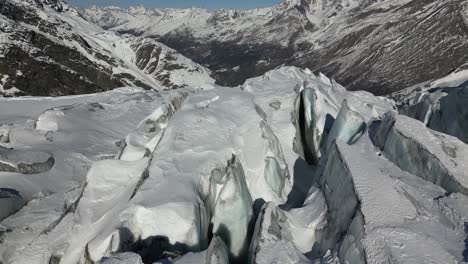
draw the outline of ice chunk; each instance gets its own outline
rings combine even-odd
[[[229,254],[228,249],[224,241],[220,238],[216,236],[212,238],[212,240],[208,249],[206,253],[206,263],[209,264],[228,264],[229,262]]]
[[[110,257],[105,257],[99,260],[96,264],[143,264],[141,257],[137,254],[129,252],[125,252],[127,253],[119,253],[114,255]]]
[[[468,164],[465,159],[468,155],[468,146],[456,138],[427,129],[424,124],[411,118],[404,116],[399,116],[389,133],[384,148],[384,155],[403,169],[433,183],[437,184],[449,192],[461,192],[468,195]]]
[[[367,123],[363,116],[350,106],[347,100],[344,100],[341,107],[340,111],[337,116],[329,135],[327,139],[327,149],[329,148],[334,140],[340,140],[349,144],[356,142],[365,131],[367,127]]]
[[[178,110],[188,94],[181,92],[176,92],[169,98],[167,102],[158,107],[153,113],[140,122],[140,123],[135,131],[127,136],[125,142],[125,146],[120,155],[118,159],[130,161],[138,160],[146,156],[148,156],[154,151],[162,136],[169,120],[174,113]]]
[[[55,160],[50,154],[42,152],[23,150],[17,150],[5,148],[0,146],[0,171],[12,172],[16,172],[24,174],[36,174],[45,172],[49,170],[54,166]]]
[[[462,86],[457,88],[434,88],[428,91],[419,92],[419,96],[412,100],[408,100],[405,105],[403,105],[399,112],[421,121],[430,128],[440,132],[454,136],[468,144],[468,126],[466,121],[468,116],[468,107],[466,107],[468,103],[468,86]]]
[[[318,89],[310,88],[305,88],[301,94],[299,105],[299,115],[296,119],[299,123],[298,131],[302,134],[297,135],[296,140],[296,146],[302,145],[302,149],[305,160],[312,164],[317,164],[321,157],[321,150],[322,144],[335,118],[337,113],[336,100],[335,98],[329,98]]]
[[[213,233],[228,242],[229,251],[233,259],[242,259],[247,257],[249,236],[248,231],[250,222],[252,215],[252,200],[246,184],[244,172],[242,166],[236,156],[233,156],[232,160],[230,160],[225,174],[214,175],[211,180],[211,192],[210,199],[213,205],[213,214],[212,218],[213,226]]]
[[[198,253],[189,253],[178,259],[173,263],[180,264],[229,264],[229,255],[227,247],[223,240],[216,236],[212,240],[208,249],[202,252]]]
[[[312,263],[305,255],[311,252],[320,238],[320,236],[316,236],[316,232],[325,226],[327,209],[324,197],[319,189],[312,188],[305,202],[303,207],[284,211],[271,203],[264,204],[259,214],[256,224],[253,238],[250,247],[250,263]]]
[[[348,175],[348,170],[341,154],[334,143],[332,144],[329,150],[326,164],[322,175],[320,179],[320,184],[327,202],[328,210],[328,216],[329,222],[325,233],[321,242],[321,253],[324,254],[328,249],[333,248],[340,238],[339,235],[346,231],[359,205],[359,200],[354,190],[353,181],[350,175]],[[342,199],[342,197],[346,197],[346,199]]]
[[[288,219],[289,226],[289,230],[294,240],[296,247],[303,253],[310,253],[315,254],[314,250],[318,243],[322,238],[322,231],[326,225],[327,221],[326,217],[327,209],[327,205],[323,194],[321,190],[313,186],[310,190],[304,202],[302,207],[290,209],[291,210],[285,212]],[[311,257],[315,257],[312,254]]]
[[[321,183],[328,206],[328,217],[329,223],[325,231],[321,245],[323,252],[335,246],[341,263],[379,263],[390,258],[399,263],[423,263],[436,260],[436,263],[456,263],[462,261],[463,224],[456,220],[449,220],[447,213],[448,208],[432,202],[444,196],[445,191],[441,188],[401,170],[386,159],[376,155],[366,133],[355,145],[349,145],[339,140],[333,145],[328,157],[326,167],[321,177]],[[426,237],[427,243],[423,242]]]
[[[347,92],[340,89],[335,89],[334,82],[328,83],[313,82],[309,84],[306,83],[301,94],[294,104],[296,108],[293,118],[297,131],[294,146],[298,154],[302,157],[310,164],[318,165],[320,159],[326,151],[328,145],[337,138],[344,138],[349,144],[367,129],[367,123],[376,118],[380,115],[394,108],[394,104],[391,100],[375,96],[366,92]],[[340,119],[338,123],[335,122],[338,114]],[[333,133],[329,139],[330,133]]]
[[[9,138],[10,129],[8,125],[0,125],[0,143],[9,143],[10,139]]]
[[[57,131],[61,128],[59,126],[60,120],[64,119],[65,114],[63,111],[56,109],[51,109],[53,110],[48,110],[41,114],[38,118],[36,122],[36,128],[37,130],[50,131]]]
[[[113,208],[117,202],[129,200],[141,178],[145,176],[143,174],[148,164],[149,159],[144,159],[133,163],[115,160],[109,160],[99,161],[93,164],[92,168],[88,171],[87,184],[77,209],[78,214],[80,217],[80,222],[83,224],[93,223],[97,221]]]
[[[276,159],[271,157],[267,157],[266,161],[264,174],[265,180],[272,190],[273,191],[279,196],[281,196],[284,184],[285,178],[282,174],[283,170],[281,169],[280,165]]]
[[[287,196],[291,189],[292,184],[288,166],[285,160],[283,152],[282,147],[279,140],[269,125],[262,119],[260,126],[262,131],[262,138],[266,140],[267,144],[266,149],[266,153],[265,166],[264,173],[265,181],[274,193],[279,197],[284,199]]]
[[[11,215],[16,212],[24,206],[26,202],[25,201],[17,191],[11,189],[1,188],[0,189],[0,221]]]
[[[85,245],[92,244],[87,249],[88,258],[96,261],[105,255],[110,243],[107,229],[112,231],[119,222],[115,218],[132,196],[140,181],[144,176],[144,172],[148,165],[148,158],[133,162],[129,162],[117,160],[105,160],[94,163],[87,176],[86,187],[83,192],[77,206],[75,215],[79,224],[76,230],[73,230],[69,250],[64,257],[64,263],[71,262],[82,257],[84,253],[82,251]]]
[[[387,139],[388,135],[393,127],[396,121],[398,114],[396,111],[390,111],[386,113],[385,113],[381,120],[379,121],[375,121],[375,124],[377,124],[377,126],[374,130],[370,129],[369,134],[375,145],[381,149],[384,149],[385,143]]]
[[[271,203],[265,203],[262,208],[259,216],[257,220],[253,239],[251,243],[250,250],[249,263],[261,264],[278,263],[312,263],[294,244],[294,240],[287,227],[287,216],[283,211]]]
[[[440,98],[434,109],[431,117],[428,123],[428,127],[437,131],[454,136],[468,144],[468,125],[466,121],[468,120],[468,86],[463,87],[450,90],[447,96]]]

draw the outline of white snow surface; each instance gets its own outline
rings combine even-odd
[[[158,92],[134,88],[123,88],[99,94],[53,98],[0,98],[0,162],[10,165],[0,168],[0,187],[16,191],[27,203],[23,206],[20,200],[8,200],[9,216],[0,222],[0,261],[4,263],[46,264],[59,258],[61,264],[94,263],[225,263],[234,260],[255,263],[362,263],[364,257],[371,263],[385,263],[389,258],[401,263],[459,263],[463,262],[467,198],[463,192],[448,193],[435,182],[427,181],[416,172],[404,172],[393,159],[383,157],[381,151],[371,143],[374,122],[394,108],[394,101],[362,92],[349,92],[328,77],[292,67],[281,67],[233,89],[211,85],[210,89],[189,88]],[[410,137],[424,143],[435,155],[445,151],[438,142],[455,143],[454,138],[434,133],[413,119],[403,119],[392,128],[405,128]],[[320,135],[322,145],[316,166],[306,166],[300,150],[307,147],[301,137],[305,128],[312,137]],[[54,164],[33,174],[12,170],[20,165],[41,163],[52,156]],[[457,144],[457,177],[466,179],[465,148]],[[331,128],[324,128],[327,114],[336,119]],[[306,122],[316,125],[314,130],[305,126]],[[302,108],[298,106],[301,97],[306,99]],[[162,256],[151,256],[160,249]]]

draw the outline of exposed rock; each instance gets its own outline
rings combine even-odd
[[[429,1],[394,0],[382,1],[329,1],[287,0],[269,8],[253,10],[227,10],[211,11],[197,8],[180,10],[129,8],[91,8],[84,10],[84,16],[105,28],[118,32],[151,37],[173,48],[202,65],[207,65],[214,72],[214,76],[220,84],[233,86],[241,84],[248,78],[260,75],[283,64],[305,67],[322,72],[344,84],[352,90],[366,90],[378,94],[387,94],[421,82],[439,78],[459,68],[468,61],[467,49],[468,29],[467,25],[466,4],[465,0]],[[140,21],[146,21],[142,27]]]

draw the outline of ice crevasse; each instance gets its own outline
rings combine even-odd
[[[362,92],[350,92],[327,77],[293,67],[283,67],[249,80],[238,88],[217,87],[210,90],[182,89],[160,98],[119,144],[115,157],[94,162],[87,174],[86,179],[75,191],[77,196],[69,210],[46,231],[21,246],[19,250],[11,249],[0,256],[5,263],[89,263],[342,263],[421,263],[432,261],[439,263],[464,262],[465,225],[467,214],[465,158],[468,154],[466,144],[456,138],[431,130],[417,120],[396,114],[393,100]],[[65,115],[47,113],[42,117],[56,120],[57,126],[39,124],[38,130],[46,129],[60,135],[70,111],[61,110]],[[41,160],[49,157],[38,153]],[[9,199],[17,199],[10,191]],[[13,152],[4,157],[14,157]]]

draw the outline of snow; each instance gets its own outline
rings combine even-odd
[[[245,177],[241,163],[234,157],[228,163],[228,167],[226,171],[226,175],[212,175],[211,182],[209,199],[212,200],[212,206],[213,214],[212,218],[213,228],[213,233],[219,236],[225,241],[229,241],[229,250],[234,258],[240,258],[246,255],[248,246],[247,241],[248,231],[250,220],[252,216],[252,200],[245,181]]]
[[[15,87],[12,87],[8,89],[5,89],[4,87],[9,79],[11,77],[7,75],[3,75],[3,76],[0,80],[0,96],[12,96],[21,92],[20,90]]]
[[[198,253],[189,253],[178,259],[173,263],[180,264],[225,264],[229,263],[227,247],[223,240],[216,236],[212,240],[208,249],[202,252]]]
[[[97,262],[97,264],[143,264],[141,258],[138,254],[132,253],[120,253],[118,254],[111,256],[113,257],[108,257],[104,258]]]
[[[43,8],[39,8],[36,3],[31,3],[12,0],[8,0],[21,7],[27,9],[31,16],[36,15],[46,23],[50,28],[46,33],[40,25],[23,23],[19,24],[2,16],[0,18],[5,27],[12,28],[12,32],[34,32],[59,45],[67,47],[80,52],[84,58],[95,64],[97,68],[105,72],[109,72],[115,75],[124,74],[130,78],[121,77],[128,86],[139,86],[144,85],[157,90],[188,87],[190,82],[190,87],[209,87],[215,83],[214,79],[210,77],[211,72],[202,66],[188,59],[169,47],[148,38],[139,38],[126,36],[105,30],[83,18],[76,10],[66,5],[63,12],[58,12],[47,4]],[[0,45],[6,49],[11,46],[18,47],[33,56],[35,60],[57,64],[51,58],[34,56],[35,46],[26,40],[14,35],[10,31],[6,31],[0,38]],[[157,50],[162,51],[154,57],[151,69],[142,67],[138,63],[142,55],[138,53],[139,49],[150,45],[156,54]],[[12,87],[8,89],[3,88],[10,76],[0,76],[0,95],[9,96],[21,93],[19,89]],[[24,72],[17,70],[15,78],[24,76]],[[74,71],[64,65],[60,65],[63,70]],[[177,70],[169,70],[176,66]]]
[[[0,220],[2,220],[7,217],[11,215],[23,207],[25,203],[24,199],[14,190],[10,189],[3,188],[1,189],[0,190]]]
[[[446,216],[444,211],[433,205],[433,199],[444,195],[445,191],[438,186],[425,182],[406,172],[402,171],[388,160],[378,157],[374,151],[369,139],[364,138],[357,143],[351,146],[339,141],[336,143],[335,150],[331,152],[327,167],[341,163],[343,167],[334,167],[336,171],[325,171],[322,177],[329,190],[325,194],[331,213],[335,212],[336,216],[331,218],[337,223],[331,227],[331,232],[339,232],[339,230],[348,230],[344,240],[349,242],[342,244],[338,252],[341,259],[355,259],[360,264],[363,255],[370,262],[377,262],[396,255],[401,263],[424,263],[430,261],[437,263],[454,263],[461,260],[462,247],[456,245],[463,234],[463,226],[457,221],[447,223],[443,220]],[[341,196],[346,189],[350,194],[348,200],[359,200],[344,205]],[[431,254],[427,251],[426,244],[431,248]]]
[[[225,263],[236,261],[240,263],[363,263],[378,263],[390,259],[403,263],[454,263],[463,261],[467,197],[463,188],[454,188],[446,178],[454,179],[461,187],[466,184],[467,146],[456,138],[430,130],[417,120],[395,114],[393,101],[363,92],[349,92],[328,77],[292,67],[281,67],[235,88],[213,86],[209,89],[188,88],[159,92],[128,88],[90,95],[53,98],[0,98],[0,114],[2,137],[0,161],[11,168],[0,172],[0,201],[5,209],[0,212],[3,241],[0,251],[0,260],[5,263],[46,263],[57,260],[64,264],[87,263]],[[314,166],[308,166],[302,157],[306,148],[301,135],[311,139],[319,136],[320,153]],[[40,164],[54,158],[53,165],[32,174],[12,169],[24,164]],[[437,164],[449,174],[436,172]],[[334,118],[327,124],[327,115]]]
[[[1,143],[6,147],[14,149],[6,151],[6,161],[12,164],[29,164],[42,162],[52,156],[55,162],[52,168],[37,174],[24,174],[20,172],[0,172],[1,187],[16,190],[28,204],[16,214],[4,220],[2,224],[13,230],[4,236],[9,243],[0,248],[0,255],[4,261],[24,263],[26,255],[20,253],[26,248],[35,247],[37,243],[43,243],[41,234],[60,220],[79,195],[88,170],[93,161],[114,157],[118,149],[115,144],[136,127],[139,121],[152,112],[161,102],[160,96],[153,92],[130,88],[116,90],[100,94],[54,98],[39,98],[31,97],[0,99],[1,122],[8,124],[9,136],[9,143]],[[56,123],[60,129],[56,131],[42,131],[35,129],[36,120],[41,116],[41,112],[52,108],[61,108],[64,114],[63,118]],[[104,108],[96,108],[96,101]],[[22,231],[24,226],[28,226],[27,232]],[[40,246],[48,246],[47,242]]]
[[[384,148],[384,154],[391,160],[403,169],[412,173],[444,188],[449,192],[461,192],[468,195],[468,178],[466,174],[468,170],[468,165],[465,161],[465,158],[468,153],[468,146],[456,138],[427,129],[424,124],[420,122],[405,116],[399,116],[389,133]],[[403,157],[403,153],[408,154]]]
[[[268,203],[263,206],[263,207],[255,228],[254,239],[251,250],[250,263],[299,263],[303,264],[308,263],[312,262],[300,252],[295,246],[293,242],[293,239],[287,229],[287,219],[283,212],[276,208],[274,204]]]
[[[406,96],[401,99],[400,113],[419,120],[423,122],[427,126],[432,129],[454,136],[467,143],[468,141],[467,125],[465,121],[467,112],[465,106],[468,99],[467,95],[468,89],[467,85],[461,85],[460,87],[446,88],[435,88],[418,92],[417,92],[415,96]]]

